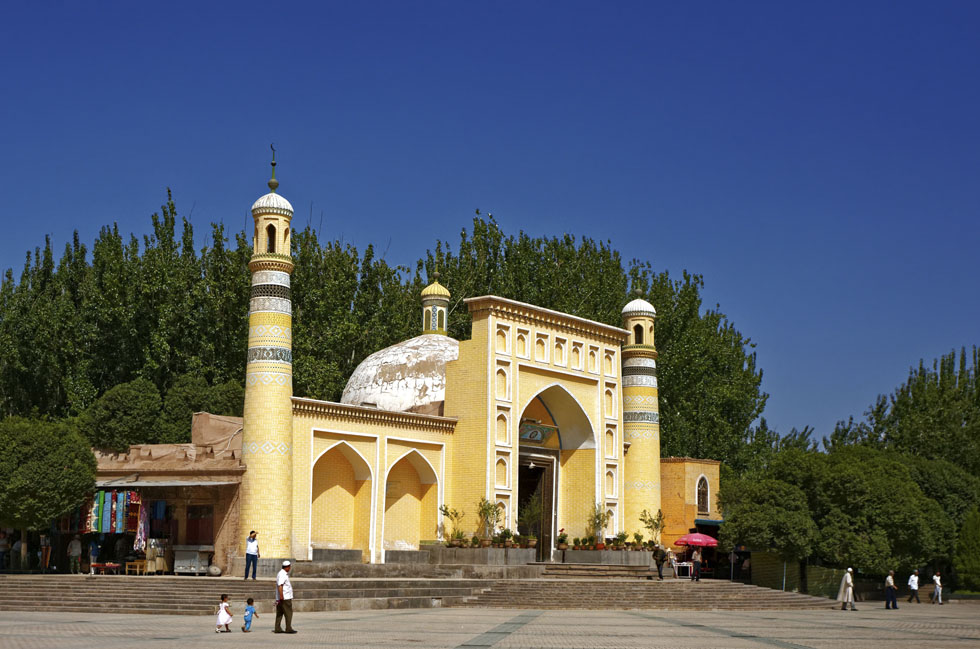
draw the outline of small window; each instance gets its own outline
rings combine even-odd
[[[637,324],[634,328],[634,344],[643,344],[643,329],[642,325]]]
[[[445,320],[445,311],[442,309],[438,309],[438,329],[443,331],[446,327]]]
[[[276,253],[276,229],[273,224],[268,225],[266,230],[267,238],[267,253]]]
[[[706,478],[702,476],[698,481],[697,490],[697,509],[699,513],[709,513],[709,495],[708,482]]]

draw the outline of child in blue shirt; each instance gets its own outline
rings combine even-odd
[[[254,606],[254,598],[248,598],[246,602],[247,605],[245,609],[244,618],[244,624],[242,627],[242,632],[250,632],[253,614],[255,618],[259,617]]]

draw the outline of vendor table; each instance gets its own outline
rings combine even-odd
[[[125,574],[128,575],[132,574],[139,575],[146,575],[146,560],[136,560],[125,563]]]
[[[119,563],[106,562],[104,563],[92,563],[91,568],[95,570],[99,574],[106,574],[107,571],[112,573],[110,574],[118,574],[118,570],[122,567]]]

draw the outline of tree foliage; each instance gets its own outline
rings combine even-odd
[[[726,519],[720,530],[720,543],[727,548],[743,544],[757,550],[771,550],[788,560],[797,560],[811,555],[817,534],[817,528],[811,516],[806,496],[800,488],[782,481],[770,479],[756,480],[745,479],[732,483],[718,496]]]
[[[11,417],[0,421],[0,492],[0,524],[27,529],[42,529],[49,525],[51,520],[78,506],[95,487],[95,460],[85,439],[66,425],[37,419]]]
[[[931,368],[920,360],[919,366],[910,370],[907,380],[888,396],[881,395],[867,411],[863,420],[857,422],[852,418],[838,423],[828,442],[829,447],[860,445],[893,450],[928,459],[945,460],[964,468],[976,475],[980,473],[980,388],[978,384],[978,349],[974,346],[971,350],[961,349],[959,355],[953,352],[933,361]]]
[[[723,482],[720,495],[726,520],[722,527],[722,536],[730,542],[752,544],[767,538],[770,523],[767,516],[777,520],[784,516],[777,507],[787,485],[803,496],[807,514],[816,525],[810,556],[831,565],[851,565],[864,572],[882,574],[891,569],[905,570],[924,565],[934,560],[945,561],[950,557],[954,535],[964,504],[975,505],[979,495],[975,479],[942,462],[912,458],[898,453],[865,447],[843,447],[828,453],[817,452],[811,445],[800,449],[797,444],[774,452],[765,467]],[[946,484],[954,487],[952,497],[940,499],[938,492]],[[767,494],[756,491],[759,483],[779,496],[774,503]],[[943,476],[936,485],[930,480],[933,475]]]
[[[975,506],[965,518],[962,528],[959,533],[956,551],[954,558],[954,566],[959,581],[968,589],[975,591],[980,591],[980,510]]]
[[[742,466],[741,449],[766,401],[750,340],[742,335],[717,307],[705,309],[701,299],[703,277],[684,272],[679,280],[636,259],[626,265],[610,243],[572,236],[538,237],[505,234],[494,220],[477,214],[469,231],[463,230],[455,247],[440,240],[413,267],[391,266],[369,246],[362,251],[337,241],[322,241],[310,227],[293,234],[294,393],[329,400],[339,399],[349,375],[368,354],[420,333],[419,293],[437,269],[453,295],[448,326],[450,334],[461,339],[469,336],[470,322],[464,299],[491,293],[619,326],[621,309],[636,288],[656,306],[660,380],[662,446],[666,454],[714,458]],[[18,279],[8,270],[0,284],[0,416],[40,414],[56,418],[79,416],[86,436],[103,446],[119,448],[130,442],[179,441],[182,417],[209,401],[198,394],[205,386],[225,386],[225,410],[244,372],[251,247],[244,231],[230,239],[221,225],[212,225],[207,244],[197,251],[190,221],[180,218],[168,191],[167,201],[151,219],[152,232],[141,239],[122,236],[115,225],[103,227],[90,252],[76,235],[57,262],[49,240],[28,256]],[[161,401],[158,406],[145,382],[110,395],[113,388],[139,380],[153,384]],[[107,420],[118,415],[118,426]]]

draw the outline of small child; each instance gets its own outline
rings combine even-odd
[[[243,632],[250,632],[250,628],[253,616],[257,619],[259,617],[254,606],[254,599],[249,597],[246,601],[247,606],[246,606],[243,619],[245,624],[241,627]]]
[[[229,625],[232,619],[232,616],[229,611],[229,596],[226,594],[222,594],[218,610],[216,626],[216,633],[230,632],[230,628]],[[225,630],[221,630],[223,626]]]

